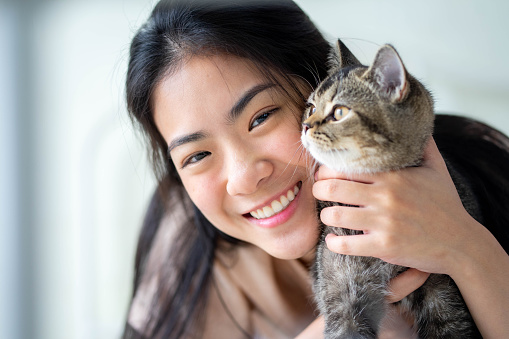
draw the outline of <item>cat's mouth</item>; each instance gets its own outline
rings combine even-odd
[[[295,198],[299,191],[302,185],[300,180],[293,188],[288,190],[285,194],[282,194],[279,198],[274,200],[267,205],[263,207],[253,211],[252,211],[244,216],[250,215],[254,218],[259,219],[264,219],[269,218],[281,212],[288,207]]]

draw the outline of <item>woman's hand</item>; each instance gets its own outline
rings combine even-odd
[[[449,274],[454,268],[463,249],[476,240],[472,236],[479,226],[471,216],[465,211],[445,164],[432,138],[426,147],[422,166],[372,175],[366,174],[347,176],[322,166],[317,173],[317,181],[313,188],[313,193],[317,199],[340,202],[361,207],[332,206],[324,209],[321,214],[322,221],[329,226],[335,226],[364,231],[363,235],[347,236],[328,235],[326,244],[334,252],[351,255],[376,257],[393,264],[416,268],[425,272]]]

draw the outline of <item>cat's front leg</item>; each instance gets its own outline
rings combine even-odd
[[[381,322],[387,311],[388,305],[386,299],[387,293],[387,283],[397,269],[396,267],[375,258],[340,255],[330,251],[323,242],[318,249],[315,288],[315,293],[320,311],[325,320],[325,339],[349,339],[353,338],[364,339],[376,338]]]

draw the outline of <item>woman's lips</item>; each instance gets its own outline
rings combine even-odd
[[[293,188],[288,190],[286,194],[282,194],[279,199],[274,200],[270,204],[245,215],[244,216],[252,222],[263,228],[272,228],[284,223],[290,219],[297,209],[297,206],[300,195],[299,194],[302,182],[298,182]],[[280,207],[278,203],[281,205],[281,209],[279,210]],[[273,206],[277,209],[275,211]]]
[[[278,200],[273,200],[271,203],[264,207],[251,212],[250,213],[251,216],[257,219],[263,219],[271,217],[287,208],[290,203],[294,200],[296,195],[298,194],[299,190],[298,183],[293,188],[287,191],[286,194],[280,196]]]

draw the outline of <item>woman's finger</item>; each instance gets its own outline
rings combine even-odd
[[[377,253],[374,252],[375,248],[366,234],[339,236],[333,234],[328,234],[325,238],[328,249],[336,253],[347,255],[366,256],[373,256]]]
[[[315,182],[313,186],[313,194],[315,198],[324,201],[328,201],[339,202],[345,204],[359,206],[363,206],[371,196],[368,192],[367,189],[369,185],[351,181],[339,179],[326,179]]]
[[[393,303],[397,302],[401,300],[413,292],[424,284],[428,278],[430,274],[418,270],[411,267],[394,278],[390,280],[388,288],[389,290],[389,294],[386,298],[388,302]]]
[[[340,179],[359,182],[369,184],[373,182],[371,178],[373,176],[370,174],[347,174],[333,170],[324,165],[321,165],[315,175],[315,180],[336,179]]]
[[[360,207],[338,206],[332,206],[322,209],[320,214],[320,218],[323,223],[328,226],[345,228],[355,230],[369,230],[368,226],[372,226],[373,222],[369,222],[369,214],[365,210],[365,208]]]

